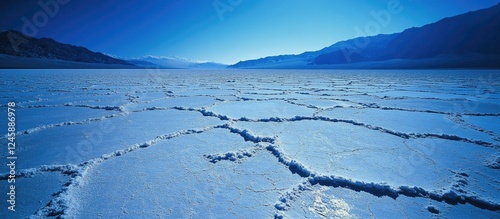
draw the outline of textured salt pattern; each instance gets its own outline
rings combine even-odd
[[[8,212],[6,202],[0,211],[0,218],[49,217],[74,218],[179,218],[306,218],[425,218],[437,215],[452,218],[462,217],[493,218],[500,216],[499,182],[500,156],[500,71],[386,71],[240,70],[234,71],[146,70],[1,70],[1,112],[6,113],[6,102],[17,102],[17,155],[19,159],[17,174],[19,195],[16,213]],[[8,191],[6,159],[2,159],[2,191]],[[7,135],[2,135],[0,142],[7,142]],[[6,116],[1,116],[0,121],[6,125]]]

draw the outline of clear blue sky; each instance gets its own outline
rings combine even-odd
[[[398,0],[349,1],[345,0],[181,0],[176,1],[166,0],[106,0],[94,1],[72,0],[40,0],[44,2],[62,2],[57,4],[59,8],[57,12],[47,16],[46,23],[42,14],[43,9],[36,1],[20,0],[0,0],[0,29],[5,30],[12,29],[21,31],[24,24],[23,16],[36,27],[36,37],[49,37],[61,42],[87,47],[92,50],[123,57],[138,57],[146,55],[174,56],[232,64],[238,61],[280,54],[293,54],[321,49],[336,42],[367,34],[364,28],[377,21],[370,13],[388,9],[388,3],[392,1],[399,2],[402,10],[399,14],[391,14],[391,20],[384,26],[380,25],[380,31],[371,31],[378,33],[390,33],[399,32],[409,27],[425,25],[446,17],[496,5],[500,0]],[[356,33],[356,28],[360,29],[363,33]],[[28,32],[35,33],[31,29],[27,28]],[[33,22],[34,16],[39,20]],[[48,9],[55,9],[52,5]]]

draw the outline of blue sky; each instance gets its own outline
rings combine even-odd
[[[32,27],[25,27],[25,32],[36,37],[49,37],[61,42],[87,47],[92,50],[123,57],[138,57],[146,55],[173,56],[232,64],[238,61],[282,54],[293,54],[320,49],[339,41],[363,35],[399,32],[409,27],[420,26],[434,22],[445,17],[492,6],[500,2],[499,0],[480,0],[476,1],[462,0],[384,0],[362,1],[334,0],[188,0],[181,1],[159,0],[140,1],[136,0],[108,0],[92,1],[70,0],[39,0],[49,6],[50,16],[37,1],[19,0],[1,0],[0,5],[0,29],[5,30],[12,29],[22,31],[27,22],[31,22]],[[382,23],[374,17],[372,13],[390,15],[390,21],[385,16]]]

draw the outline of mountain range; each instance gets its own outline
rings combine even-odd
[[[45,61],[52,60],[52,63],[57,63],[58,60],[61,63],[83,63],[84,65],[89,63],[96,64],[118,66],[122,65],[129,67],[133,66],[133,65],[125,61],[108,56],[102,53],[90,51],[89,49],[83,47],[60,43],[50,38],[36,38],[25,35],[17,31],[8,31],[4,32],[0,32],[0,54],[2,54],[0,61],[2,67],[9,64],[14,65],[11,67],[16,67],[15,62],[16,60],[20,60],[21,64],[33,64],[37,65],[38,62],[44,63]],[[15,57],[20,57],[17,59],[13,58]],[[33,63],[29,63],[31,59]]]
[[[500,22],[500,3],[495,6],[443,19],[425,26],[409,28],[399,33],[361,37],[339,42],[317,51],[310,51],[295,55],[281,55],[243,61],[229,66],[212,62],[203,62],[180,58],[156,56],[146,56],[138,58],[124,58],[114,57],[98,52],[94,52],[84,47],[61,43],[49,38],[34,38],[13,30],[0,33],[0,68],[189,68],[218,69],[227,67],[232,68],[500,68]]]
[[[146,56],[138,58],[120,58],[98,52],[94,52],[84,47],[61,43],[49,38],[34,38],[17,31],[12,30],[10,31],[0,32],[0,68],[186,68],[209,69],[225,68],[227,65],[211,62],[205,62],[181,58],[154,56]]]
[[[420,27],[407,29],[399,33],[362,37],[339,42],[314,52],[306,52],[296,55],[287,55],[271,56],[253,60],[241,61],[228,67],[233,68],[483,68],[500,68],[500,3],[492,7],[451,17]]]

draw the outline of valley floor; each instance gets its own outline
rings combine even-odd
[[[76,218],[493,218],[500,217],[500,71],[374,70],[180,70],[0,70],[1,94],[1,125],[7,127],[7,102],[16,102],[16,213],[9,211],[7,201],[1,205],[0,218],[49,217]],[[3,150],[1,158],[1,189],[3,194],[9,192],[7,152]],[[3,146],[9,141],[5,132],[0,137]]]

